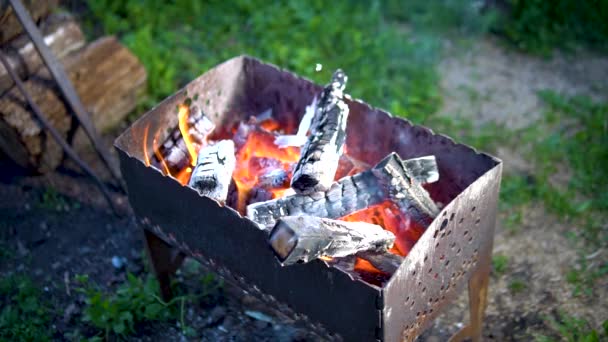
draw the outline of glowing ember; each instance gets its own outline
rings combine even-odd
[[[377,224],[381,226],[385,229],[391,231],[396,236],[395,245],[388,251],[402,256],[406,256],[425,230],[401,212],[397,205],[390,201],[386,201],[377,205],[371,206],[365,209],[340,218],[345,221],[349,221],[353,222],[360,221]]]
[[[298,161],[300,154],[299,148],[291,147],[282,149],[277,147],[274,143],[275,135],[269,131],[260,128],[255,126],[251,127],[239,127],[239,131],[247,133],[246,136],[237,137],[238,131],[235,135],[235,141],[239,146],[236,156],[237,162],[233,177],[237,188],[238,194],[237,210],[244,214],[249,197],[250,191],[258,185],[259,177],[265,171],[281,168],[291,177],[291,171],[294,163]],[[280,197],[289,189],[288,184],[284,187],[269,190],[272,194],[272,198]],[[274,125],[267,124],[266,127],[278,127],[278,124]],[[265,122],[272,121],[267,119]]]
[[[197,158],[197,150],[190,136],[188,124],[188,117],[190,113],[188,106],[184,105],[180,105],[178,115],[179,128],[183,138],[189,154],[190,162],[191,166],[195,166]]]
[[[260,123],[260,127],[268,131],[277,131],[281,128],[278,122],[274,120],[268,119],[266,120],[265,120]]]
[[[369,262],[359,257],[357,257],[355,263],[354,269],[357,271],[360,271],[374,273],[384,273],[375,267]]]
[[[342,178],[347,176],[351,176],[369,169],[371,166],[346,154],[346,150],[343,155],[340,157],[337,171],[334,179],[337,181]]]

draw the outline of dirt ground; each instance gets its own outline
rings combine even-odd
[[[5,162],[1,166],[0,193],[1,239],[16,256],[9,261],[0,261],[0,273],[23,272],[31,275],[61,312],[54,322],[55,337],[67,339],[76,329],[86,336],[87,329],[78,318],[83,305],[81,296],[75,292],[73,279],[76,274],[90,274],[91,280],[110,290],[124,280],[126,272],[144,274],[141,234],[131,217],[126,196],[114,195],[126,217],[117,218],[106,212],[103,203],[90,195],[98,192],[91,182],[67,168],[45,176],[25,177]],[[577,247],[564,236],[572,227],[547,214],[540,205],[525,209],[522,225],[514,232],[500,223],[506,219],[502,214],[497,225],[494,252],[509,257],[505,273],[492,275],[484,334],[486,339],[495,341],[530,340],[535,334],[548,332],[545,318],[562,310],[587,320],[596,328],[608,317],[608,307],[605,300],[588,300],[572,296],[573,287],[565,279],[566,270],[575,265]],[[484,40],[468,48],[448,47],[447,56],[440,65],[445,102],[441,114],[469,117],[481,123],[493,121],[504,123],[513,128],[525,126],[538,116],[543,107],[536,95],[537,90],[550,89],[573,94],[587,94],[597,98],[605,98],[608,90],[608,60],[593,55],[557,56],[549,61],[508,51],[489,40]],[[314,340],[299,323],[274,316],[253,299],[227,285],[225,299],[211,307],[191,306],[186,310],[186,320],[198,333],[198,341],[297,341]],[[442,341],[463,324],[467,295],[463,295],[449,311],[438,319],[420,341]],[[176,324],[160,323],[142,327],[133,340],[150,341],[187,341]],[[522,171],[529,167],[517,150],[498,150],[498,156],[504,159],[506,172]],[[49,208],[43,199],[48,185],[71,200]],[[608,283],[605,279],[597,282],[594,289],[598,298],[608,298]],[[126,267],[118,271],[112,265],[113,256],[125,257]],[[514,293],[509,287],[515,278],[526,284],[525,290]],[[592,256],[599,259],[608,257],[608,251],[600,250]],[[184,271],[180,276],[187,285],[189,275]],[[266,315],[254,317],[252,311]]]
[[[441,84],[444,95],[444,104],[440,115],[469,118],[480,124],[495,122],[510,128],[523,128],[533,123],[542,113],[543,105],[536,95],[539,90],[551,90],[570,95],[586,95],[597,100],[606,100],[608,93],[608,58],[585,53],[570,55],[557,54],[550,59],[537,58],[507,50],[491,40],[483,40],[465,49],[455,46],[449,47],[446,56],[440,64]],[[497,222],[494,253],[506,256],[509,260],[506,272],[500,275],[493,274],[490,288],[485,331],[485,337],[489,340],[503,341],[510,340],[528,340],[540,333],[549,335],[545,321],[547,317],[554,317],[561,311],[589,321],[592,327],[598,329],[608,317],[608,304],[602,300],[591,300],[572,296],[573,286],[566,281],[566,272],[577,264],[577,246],[566,238],[566,234],[576,228],[570,224],[566,224],[546,212],[541,204],[525,208],[521,226],[514,231],[504,226],[506,215],[502,213]],[[532,172],[533,165],[527,162],[519,151],[502,147],[497,150],[497,156],[504,160],[504,173]],[[442,318],[438,319],[430,336],[435,332],[454,331],[461,325],[459,320],[466,311],[467,298],[464,294],[458,301],[458,305]],[[600,279],[593,288],[597,298],[608,298],[608,279]],[[600,249],[586,256],[591,260],[597,260],[591,267],[608,258],[608,252]],[[515,294],[508,288],[514,280],[527,284],[524,290]],[[566,187],[568,176],[558,178]]]

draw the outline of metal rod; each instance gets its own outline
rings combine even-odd
[[[69,157],[84,171],[93,179],[105,198],[114,213],[119,217],[119,212],[115,206],[105,185],[97,176],[91,168],[83,161],[79,158],[75,152],[50,123],[44,115],[41,110],[27,91],[23,83],[7,60],[3,53],[0,53],[0,60],[17,87],[24,97],[38,120],[45,130],[49,132],[55,140]]]
[[[16,16],[31,39],[34,45],[58,86],[72,111],[71,111],[84,130],[91,141],[94,148],[112,176],[117,182],[122,191],[125,192],[125,188],[121,179],[116,162],[111,157],[108,152],[104,147],[92,121],[69,79],[62,65],[58,61],[45,43],[43,38],[27,10],[20,0],[9,0],[10,3],[14,10]]]

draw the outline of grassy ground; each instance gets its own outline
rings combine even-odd
[[[588,3],[574,10],[574,18],[564,16],[538,1],[514,1],[514,10],[507,15],[491,11],[479,15],[479,8],[460,1],[412,1],[405,5],[398,1],[336,1],[330,6],[324,1],[288,1],[274,4],[253,0],[195,2],[178,0],[171,3],[159,0],[134,1],[100,0],[89,2],[83,20],[91,35],[101,32],[115,34],[142,60],[149,74],[148,96],[141,104],[136,116],[190,80],[221,61],[243,53],[252,55],[323,83],[335,68],[340,67],[350,74],[349,91],[354,96],[418,123],[423,123],[481,149],[493,152],[501,145],[517,148],[523,159],[532,166],[533,173],[512,172],[505,175],[501,195],[501,214],[506,228],[516,235],[528,208],[539,204],[561,222],[575,227],[567,235],[580,256],[564,275],[573,286],[572,297],[593,298],[597,282],[608,277],[608,263],[605,257],[592,267],[586,255],[608,247],[608,236],[605,221],[608,208],[608,195],[599,189],[608,189],[608,103],[579,96],[565,96],[548,89],[538,95],[545,104],[543,118],[515,131],[493,123],[478,128],[471,121],[436,115],[443,101],[437,69],[446,41],[465,46],[494,32],[505,38],[502,42],[531,53],[549,54],[557,48],[585,45],[601,49],[608,33],[605,26],[606,8],[602,7],[593,15]],[[183,320],[184,301],[214,300],[218,291],[210,280],[208,293],[185,294],[172,303],[164,303],[155,296],[155,281],[145,276],[129,278],[113,293],[105,293],[83,276],[78,279],[86,303],[82,318],[96,333],[93,337],[128,336],[140,321]],[[4,279],[0,286],[3,310],[0,314],[0,340],[46,340],[52,335],[45,327],[55,312],[45,304],[43,292],[26,278],[16,275]],[[592,326],[572,312],[562,311],[557,317],[545,317],[547,333],[534,335],[537,340],[597,341],[608,336],[608,324]],[[494,273],[499,276],[508,274],[511,260],[500,252],[493,259]],[[51,208],[65,205],[65,199],[50,190],[40,203]],[[507,285],[513,296],[526,290],[526,282],[515,277]],[[554,175],[560,172],[568,173],[567,181],[555,181]],[[560,8],[568,10],[572,1],[560,1]],[[586,25],[573,30],[572,20]],[[320,72],[314,71],[317,63],[324,65]]]

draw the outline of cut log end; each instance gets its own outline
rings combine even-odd
[[[418,182],[423,184],[435,182],[439,180],[439,173],[437,164],[435,156],[427,156],[405,160],[403,162],[403,166],[414,179]]]
[[[277,225],[271,234],[269,238],[269,242],[273,250],[281,262],[285,261],[289,255],[295,247],[297,243],[297,237],[294,231],[288,225],[281,221],[278,221]]]
[[[298,193],[303,194],[315,192],[319,184],[319,179],[311,175],[304,174],[298,178],[293,182],[292,181],[291,187]]]

